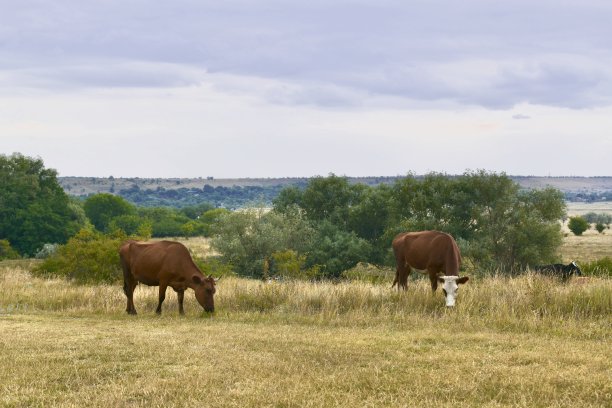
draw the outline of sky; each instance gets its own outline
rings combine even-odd
[[[60,176],[135,177],[309,177],[318,175],[389,176],[435,172],[457,174],[480,169],[512,175],[561,176],[612,176],[612,0],[402,0],[171,0],[0,0],[0,155],[16,152],[43,159],[46,167],[55,168]]]

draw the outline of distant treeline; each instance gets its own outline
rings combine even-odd
[[[156,207],[163,206],[180,208],[207,203],[217,208],[238,209],[255,205],[262,206],[270,206],[284,188],[293,187],[303,190],[308,186],[308,180],[304,179],[291,184],[281,184],[266,186],[233,186],[229,187],[221,186],[214,187],[207,184],[202,188],[188,188],[168,189],[161,187],[154,189],[141,189],[135,184],[127,189],[123,189],[115,193],[136,205],[146,207]],[[599,192],[564,192],[564,200],[572,202],[587,202],[612,201],[612,190]]]
[[[118,195],[138,206],[149,207],[158,207],[163,206],[180,208],[207,203],[218,208],[236,209],[256,205],[270,206],[272,202],[286,186],[282,185],[264,186],[234,186],[230,187],[218,186],[214,187],[207,184],[202,189],[192,188],[167,189],[160,187],[153,189],[141,189],[136,185],[119,191]],[[294,184],[299,188],[306,188],[307,181]]]

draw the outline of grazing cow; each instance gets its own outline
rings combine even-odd
[[[121,247],[119,251],[124,277],[124,291],[127,297],[127,313],[136,315],[133,299],[133,292],[139,282],[151,286],[159,286],[159,301],[156,313],[161,315],[161,307],[165,297],[165,293],[168,286],[172,287],[177,293],[180,314],[184,314],[183,303],[185,288],[192,288],[195,292],[196,299],[206,312],[214,312],[215,279],[210,276],[206,278],[193,261],[187,248],[182,243],[170,241],[148,242],[126,241]]]
[[[459,285],[468,281],[469,277],[458,277],[461,258],[459,248],[451,235],[436,231],[422,231],[418,232],[399,233],[394,239],[392,244],[397,266],[395,279],[392,286],[398,285],[398,289],[407,289],[407,280],[412,268],[428,273],[433,291],[437,290],[438,282],[442,283],[447,306],[451,307],[455,305]]]
[[[565,280],[569,279],[573,275],[582,276],[582,273],[575,261],[573,261],[567,265],[561,264],[537,265],[534,269],[535,271],[546,275],[559,277]]]

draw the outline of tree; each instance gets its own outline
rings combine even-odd
[[[4,239],[0,239],[0,262],[1,260],[10,259],[18,259],[19,255],[16,250],[13,249],[10,244],[8,240]]]
[[[359,201],[359,192],[362,191],[361,187],[350,185],[346,177],[339,177],[332,174],[328,177],[316,177],[311,180],[301,196],[301,200],[300,207],[304,210],[306,218],[316,221],[328,220],[346,230],[349,214],[349,208]]]
[[[84,209],[87,216],[91,222],[98,231],[105,232],[109,232],[111,222],[114,218],[122,216],[134,215],[137,212],[134,206],[121,197],[112,194],[104,193],[93,195],[86,199],[84,203]]]
[[[215,228],[215,234],[211,242],[211,247],[220,253],[223,260],[233,266],[237,274],[245,276],[260,277],[265,277],[269,270],[269,264],[274,254],[281,251],[293,250],[298,257],[306,252],[310,246],[314,232],[298,211],[285,214],[273,212],[267,212],[262,209],[253,210],[236,212],[227,214],[221,218]]]
[[[606,227],[603,223],[597,223],[595,226],[595,229],[599,232],[597,233],[602,234]]]
[[[584,232],[590,228],[589,224],[583,217],[579,216],[569,217],[568,227],[572,233],[573,232],[575,236],[581,236]]]
[[[75,207],[57,181],[57,172],[52,169],[46,169],[41,158],[32,158],[16,153],[10,156],[0,155],[0,239],[7,239],[14,248],[22,255],[33,255],[46,243],[65,243],[69,237],[76,233],[82,225]]]
[[[322,276],[329,278],[339,278],[342,272],[351,268],[361,261],[370,259],[370,254],[372,251],[372,247],[369,242],[359,237],[353,232],[344,231],[329,221],[324,221],[317,226],[316,234],[311,246],[308,251],[305,264],[309,267],[320,267]]]
[[[481,268],[509,270],[536,263],[552,261],[556,256],[556,251],[561,242],[561,234],[558,220],[566,214],[563,195],[556,189],[521,191],[518,185],[504,174],[489,173],[484,171],[475,171],[456,177],[435,173],[429,174],[421,179],[410,176],[398,182],[392,187],[389,218],[385,241],[390,242],[395,234],[401,231],[414,231],[435,229],[450,233],[460,244],[464,257],[469,258]]]

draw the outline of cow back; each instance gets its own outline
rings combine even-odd
[[[441,266],[447,275],[451,275],[458,276],[461,258],[459,249],[454,239],[448,234],[437,231],[419,231],[399,234],[394,240],[392,245],[397,257],[404,259],[407,264],[414,268],[422,270],[428,269],[431,266]]]

